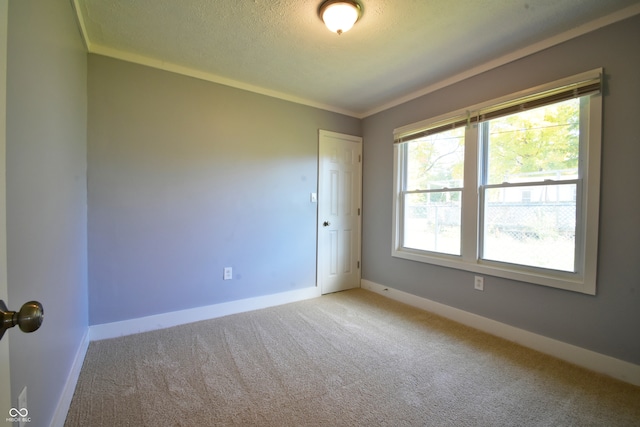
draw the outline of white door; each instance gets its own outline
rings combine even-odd
[[[8,6],[8,1],[0,1],[0,298],[11,308],[7,299],[7,271],[6,236],[6,182],[5,177],[6,173],[6,85]],[[5,333],[0,342],[0,419],[8,417],[8,412],[13,405],[11,401],[9,353],[9,334]]]
[[[360,287],[361,222],[362,138],[338,133],[320,130],[319,135],[318,217],[318,284],[322,294]]]

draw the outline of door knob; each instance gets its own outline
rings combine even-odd
[[[24,304],[18,312],[8,310],[3,300],[0,300],[0,340],[7,329],[11,328],[17,325],[23,332],[27,333],[36,331],[41,326],[44,317],[42,303],[35,301],[31,301]]]
[[[328,221],[324,221],[323,224],[324,227],[326,227],[330,225],[330,222]]]

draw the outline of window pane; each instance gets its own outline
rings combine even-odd
[[[462,188],[464,169],[464,140],[465,128],[462,127],[415,140],[407,143],[407,162],[406,191],[448,188]]]
[[[485,190],[484,214],[483,255],[484,259],[564,271],[574,272],[576,216],[576,184],[563,184],[561,185],[546,185],[492,188]]]
[[[573,99],[562,102],[495,119],[485,123],[489,130],[488,142],[485,146],[487,151],[487,171],[486,184],[493,184],[527,182],[540,182],[546,179],[560,180],[578,178],[579,144],[579,121],[580,99]]]
[[[445,191],[428,193],[408,194],[404,195],[404,247],[421,250],[438,252],[456,255],[460,255],[461,234],[461,191]]]

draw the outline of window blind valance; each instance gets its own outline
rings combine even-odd
[[[519,93],[478,105],[443,118],[442,117],[405,126],[394,130],[394,143],[405,143],[413,140],[460,127],[474,124],[555,103],[579,97],[601,93],[602,81],[602,68],[590,72],[584,73],[527,91],[527,93]]]

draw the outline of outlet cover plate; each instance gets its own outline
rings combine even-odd
[[[474,289],[481,291],[485,290],[484,289],[484,281],[483,277],[479,276],[475,276],[474,281]]]

